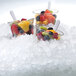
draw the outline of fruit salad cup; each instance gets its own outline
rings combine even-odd
[[[41,40],[39,39],[45,40],[56,39],[56,40],[60,39],[60,37],[58,33],[54,30],[52,29],[54,28],[47,26],[49,25],[53,25],[54,27],[56,20],[56,16],[57,18],[56,14],[52,13],[54,12],[47,9],[46,10],[39,12],[41,13],[36,13],[35,17],[36,21],[36,34],[38,39]]]
[[[24,34],[30,34],[28,35],[33,34],[33,23],[34,19],[29,19],[29,20],[22,18],[21,20],[17,20],[11,23],[13,24],[10,24],[12,33],[12,35],[16,37]]]
[[[38,29],[36,34],[38,39],[41,40],[41,39],[45,41],[46,40],[54,39],[59,40],[60,39],[60,35],[54,30],[53,29],[52,27],[46,28],[48,27],[42,26],[40,26],[40,29]]]

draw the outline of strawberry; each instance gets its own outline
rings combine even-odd
[[[40,15],[40,21],[45,21],[45,16],[44,15]]]

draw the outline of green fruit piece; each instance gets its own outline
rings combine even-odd
[[[43,26],[40,26],[40,29],[47,30],[47,28]]]
[[[42,32],[42,34],[43,36],[48,35],[50,35],[46,32]]]
[[[53,13],[52,9],[50,12]]]
[[[49,35],[50,38],[52,38],[52,35]]]

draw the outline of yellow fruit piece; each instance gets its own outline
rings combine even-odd
[[[47,25],[48,24],[48,20],[46,19],[47,20],[43,21],[43,24]]]
[[[53,30],[49,30],[52,31],[50,32],[57,33],[57,32]]]
[[[45,32],[49,32],[58,33],[56,31],[52,30],[48,30]]]
[[[30,22],[28,21],[20,21],[22,22],[18,23],[18,26],[20,27],[25,31],[23,32],[28,32],[29,30],[29,26]]]
[[[36,21],[36,24],[40,24],[40,21]]]
[[[42,24],[42,22],[40,21],[36,21],[36,24]]]

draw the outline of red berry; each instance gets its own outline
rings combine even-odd
[[[58,39],[58,33],[54,33],[53,38]]]
[[[40,15],[40,21],[45,21],[45,16],[44,15]]]
[[[22,18],[21,21],[26,21],[28,19]]]
[[[19,33],[18,26],[16,24],[12,24],[11,28],[12,34],[14,34],[18,35]]]
[[[37,34],[37,38],[40,40],[42,37],[42,32],[38,33]]]
[[[54,33],[55,36],[58,36],[58,33]]]

